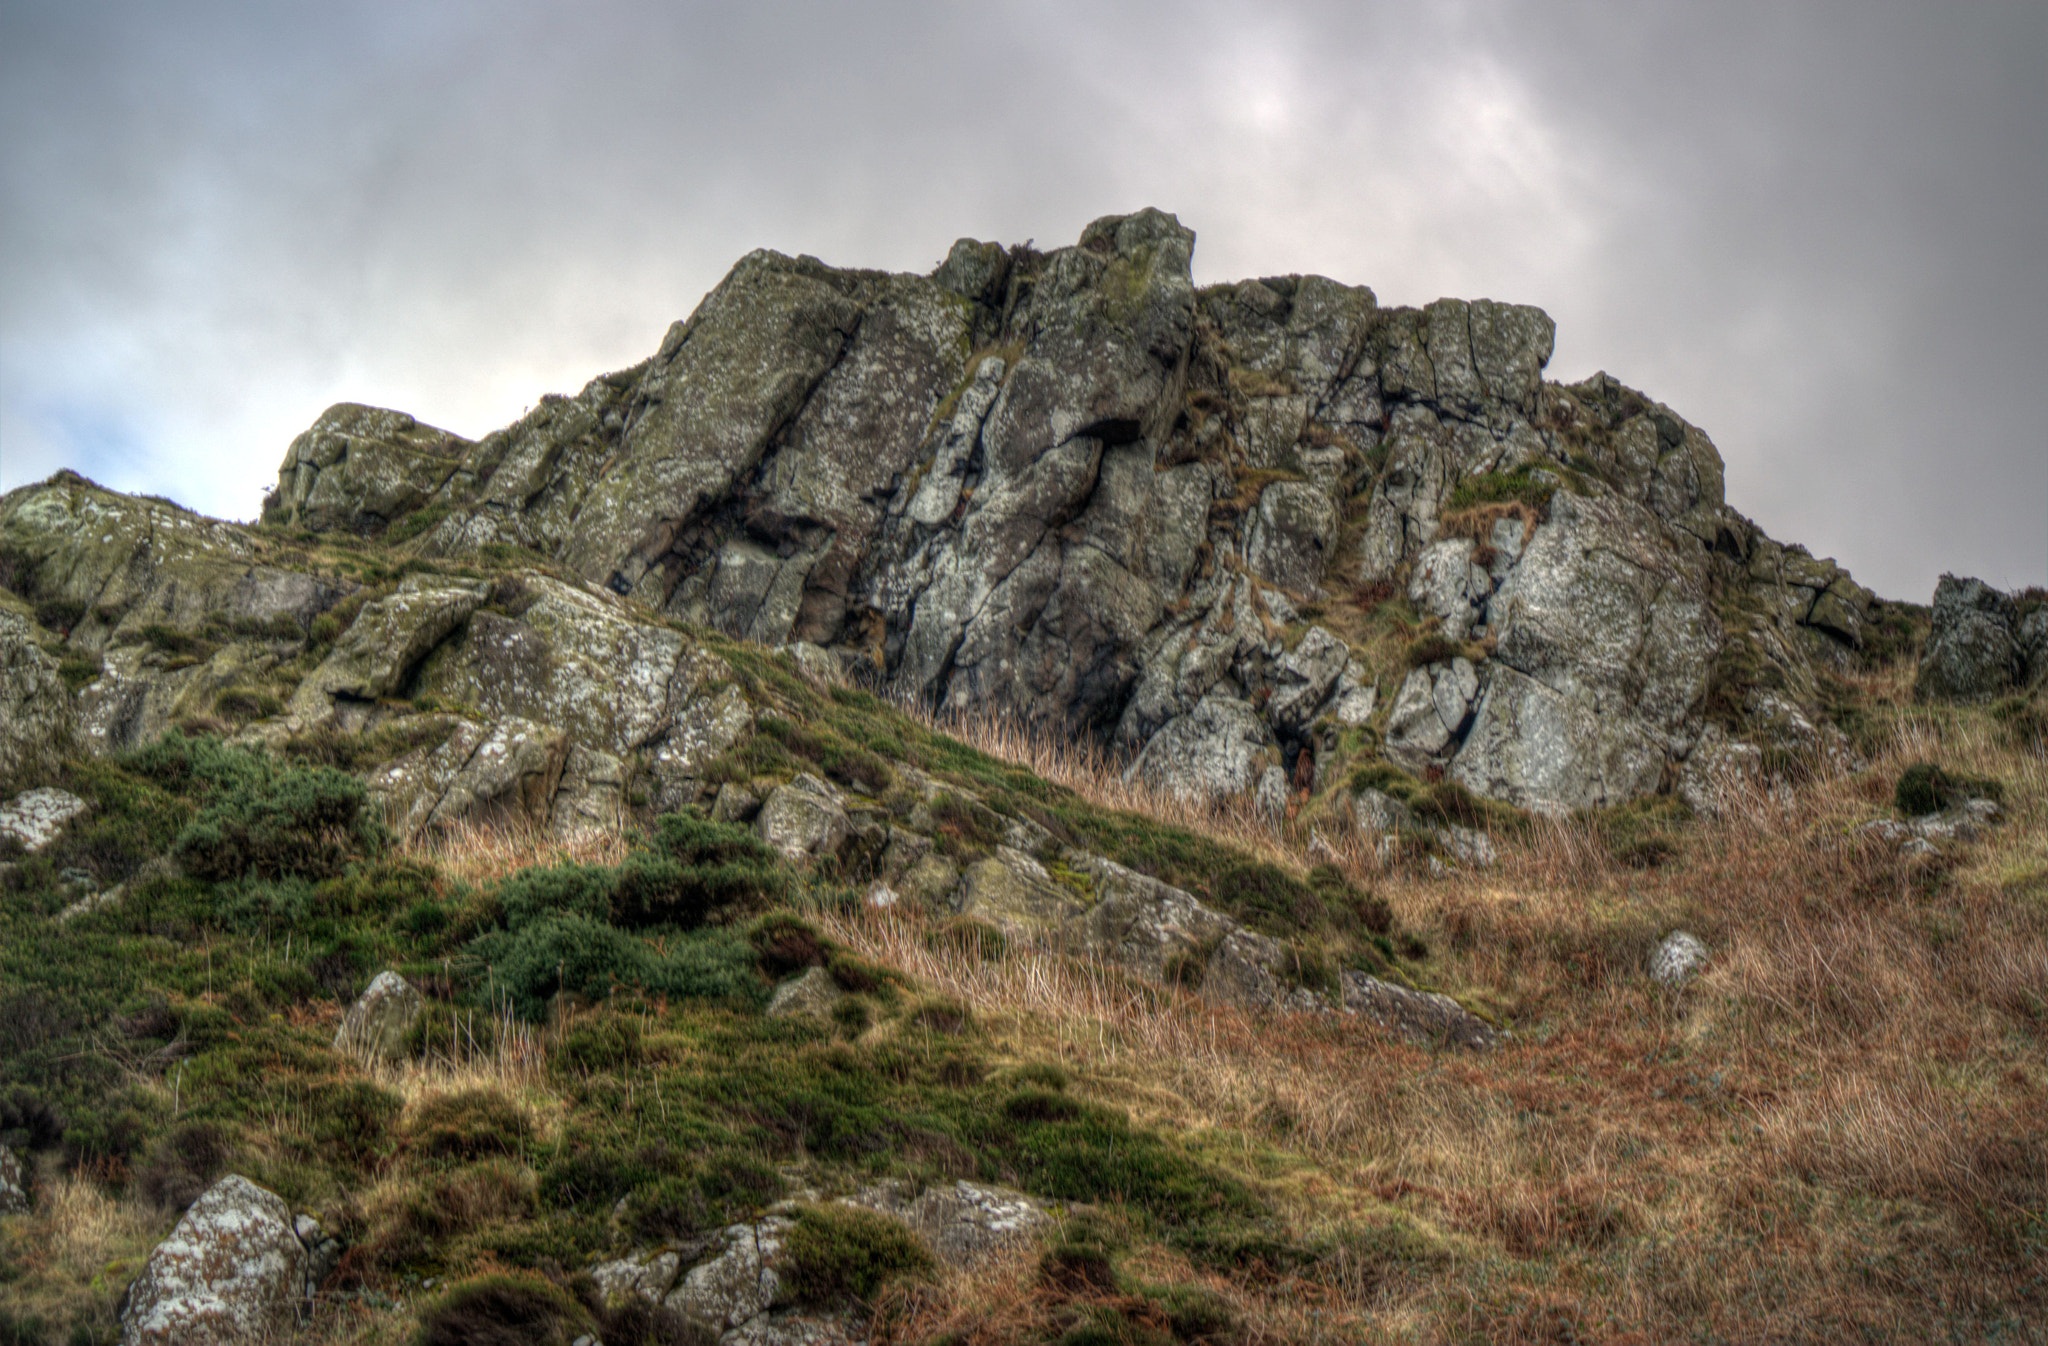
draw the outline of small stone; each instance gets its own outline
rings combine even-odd
[[[812,967],[802,974],[783,983],[776,989],[766,1010],[767,1017],[794,1017],[798,1016],[827,1019],[844,995],[828,972],[823,967]]]
[[[872,909],[884,910],[895,907],[901,900],[895,890],[886,883],[878,880],[867,891],[864,897],[865,905]]]
[[[87,809],[85,801],[66,791],[52,787],[43,787],[22,792],[0,807],[0,838],[17,840],[24,850],[32,853],[40,850],[55,840],[65,823]]]
[[[0,1145],[0,1216],[26,1211],[30,1204],[23,1167],[19,1159],[8,1146]]]
[[[333,1042],[336,1050],[378,1060],[393,1061],[405,1056],[407,1034],[426,1008],[422,994],[395,971],[380,972],[347,1012]]]
[[[1653,955],[1650,968],[1652,979],[1661,985],[1672,987],[1682,984],[1692,976],[1708,961],[1709,955],[1705,945],[1690,933],[1681,930],[1672,932],[1662,941]]]

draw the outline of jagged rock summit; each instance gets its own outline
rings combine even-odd
[[[1850,660],[1882,620],[1882,605],[1834,564],[1772,541],[1723,500],[1722,460],[1702,430],[1604,375],[1568,387],[1543,380],[1554,325],[1540,310],[1482,299],[1383,309],[1371,290],[1304,275],[1194,287],[1191,230],[1148,209],[1091,223],[1076,245],[1045,252],[962,239],[929,277],[846,270],[761,250],[746,257],[652,355],[473,443],[388,410],[336,405],[291,444],[263,518],[276,536],[369,538],[411,576],[303,564],[243,529],[61,477],[0,501],[0,578],[100,666],[78,699],[78,730],[95,746],[128,745],[254,686],[234,718],[257,736],[402,726],[422,704],[461,710],[463,728],[384,769],[380,787],[417,827],[496,801],[564,826],[635,798],[671,808],[711,790],[701,766],[751,731],[750,710],[685,632],[689,623],[765,643],[823,647],[848,671],[900,697],[1048,722],[1111,742],[1160,785],[1217,796],[1258,788],[1327,794],[1340,767],[1377,756],[1503,801],[1549,811],[1612,805],[1669,787],[1698,748],[1756,736],[1813,701],[1815,672]],[[46,699],[55,671],[23,652],[13,699]],[[287,657],[325,619],[330,648],[313,668]]]

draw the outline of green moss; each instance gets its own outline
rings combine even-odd
[[[1524,464],[1508,472],[1479,473],[1463,478],[1454,488],[1443,506],[1443,513],[1455,513],[1487,504],[1522,503],[1540,511],[1545,510],[1559,485],[1560,472],[1553,467]],[[1549,481],[1539,480],[1539,475],[1550,477]]]
[[[855,1207],[817,1205],[800,1208],[786,1241],[781,1275],[786,1302],[824,1307],[868,1303],[888,1283],[907,1277],[929,1276],[938,1269],[934,1257],[900,1221]]]

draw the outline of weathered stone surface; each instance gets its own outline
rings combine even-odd
[[[1337,530],[1337,511],[1328,494],[1311,482],[1273,482],[1261,494],[1245,548],[1246,564],[1251,573],[1270,584],[1301,596],[1317,594]]]
[[[8,1146],[0,1145],[0,1216],[20,1213],[29,1209],[31,1204],[24,1167],[16,1154]]]
[[[1068,919],[1082,910],[1078,893],[1055,880],[1040,861],[1014,847],[1000,846],[993,856],[966,867],[953,901],[956,912],[989,922],[1015,938],[1035,939],[1059,930]]]
[[[1155,789],[1196,797],[1223,798],[1241,794],[1251,788],[1275,754],[1275,740],[1264,719],[1246,701],[1214,693],[1202,698],[1190,713],[1174,718],[1152,736],[1130,770]]]
[[[1449,755],[1463,738],[1472,715],[1472,706],[1480,691],[1480,681],[1474,665],[1463,657],[1410,670],[1397,694],[1388,721],[1385,744],[1388,757],[1412,769],[1421,769]]]
[[[295,1232],[288,1208],[280,1198],[236,1174],[220,1179],[192,1204],[171,1234],[152,1252],[140,1276],[130,1288],[121,1321],[123,1346],[246,1346],[280,1337],[290,1329],[303,1288],[305,1251]]]
[[[427,587],[422,585],[367,604],[320,665],[301,682],[292,700],[292,713],[313,721],[332,714],[334,698],[371,702],[397,691],[405,678],[456,626],[466,620],[485,597],[482,587]]]
[[[1705,945],[1690,933],[1680,930],[1671,932],[1660,942],[1651,959],[1650,976],[1660,985],[1674,987],[1688,980],[1708,961],[1709,955]]]
[[[1316,717],[1333,692],[1352,659],[1348,646],[1320,626],[1311,626],[1296,647],[1274,662],[1269,678],[1272,690],[1267,703],[1267,717],[1279,732],[1297,734],[1306,728]]]
[[[1061,928],[1062,947],[1127,966],[1154,980],[1168,980],[1173,961],[1190,956],[1202,961],[1219,942],[1239,928],[1237,922],[1205,905],[1182,890],[1097,856],[1079,858],[1075,867],[1093,883],[1097,899],[1092,907],[1067,919]]]
[[[1500,1032],[1446,995],[1407,989],[1357,971],[1342,972],[1343,1006],[1346,1011],[1366,1016],[1388,1029],[1429,1045],[1454,1045],[1479,1050],[1490,1049],[1500,1041]]]
[[[86,811],[87,803],[69,792],[52,787],[39,787],[18,794],[0,807],[0,838],[18,842],[24,850],[32,853],[41,849],[56,839],[67,822]]]
[[[335,1050],[368,1060],[389,1062],[401,1059],[406,1055],[406,1037],[425,1009],[425,1000],[421,993],[394,970],[379,972],[345,1014],[334,1040]]]
[[[54,773],[64,758],[79,748],[76,710],[57,670],[57,663],[37,644],[32,623],[19,614],[0,608],[0,780],[20,780]]]
[[[2019,614],[2014,599],[1977,579],[1962,579],[1944,574],[1939,581],[1933,599],[1930,633],[1916,680],[1915,695],[1924,700],[1979,701],[2002,695],[2029,674],[2029,661],[2018,641]]]
[[[469,443],[447,432],[423,425],[403,413],[345,403],[331,407],[291,443],[279,472],[279,485],[266,507],[277,520],[317,530],[339,529],[361,534],[380,533],[392,522],[424,506],[455,472]]]
[[[1695,814],[1704,817],[1723,817],[1736,802],[1758,790],[1763,785],[1763,754],[1758,746],[1730,738],[1719,725],[1708,725],[1687,757],[1676,782],[1675,793]]]
[[[546,826],[569,753],[570,741],[565,733],[520,719],[509,719],[486,725],[466,720],[453,721],[445,740],[416,750],[371,773],[367,790],[408,834],[470,822],[520,822],[536,826]]]
[[[817,777],[805,774],[771,792],[755,818],[755,829],[765,842],[793,864],[834,858],[853,830],[839,791]]]
[[[828,971],[821,967],[812,967],[800,975],[789,979],[776,987],[765,1013],[770,1017],[807,1017],[828,1020],[844,995]]]
[[[904,1222],[947,1266],[971,1267],[991,1254],[1052,1227],[1055,1219],[1044,1203],[1013,1189],[963,1180],[948,1185],[917,1189],[903,1182],[883,1183],[842,1199],[844,1203],[883,1213]]]
[[[1498,643],[1471,726],[1450,765],[1450,775],[1479,794],[1538,809],[1557,810],[1616,804],[1655,790],[1666,762],[1687,749],[1698,732],[1697,714],[1719,643],[1719,625],[1693,568],[1648,512],[1620,501],[1587,499],[1561,493],[1553,499],[1551,520],[1542,525],[1489,604],[1488,621]]]
[[[674,1285],[681,1267],[681,1256],[676,1250],[663,1249],[611,1260],[592,1268],[590,1273],[604,1299],[614,1303],[631,1295],[637,1295],[653,1303],[661,1303]]]
[[[663,1301],[666,1306],[704,1322],[723,1333],[768,1312],[782,1289],[777,1267],[794,1221],[786,1216],[771,1214],[754,1223],[730,1225],[722,1234],[722,1244],[712,1256],[689,1269]]]
[[[1433,542],[1417,556],[1407,591],[1419,612],[1438,618],[1442,635],[1451,640],[1463,641],[1483,617],[1494,588],[1493,576],[1472,560],[1477,547],[1468,537]]]

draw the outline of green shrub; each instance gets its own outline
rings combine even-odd
[[[564,1346],[573,1338],[597,1327],[587,1310],[565,1290],[531,1274],[495,1273],[463,1281],[439,1296],[420,1313],[419,1346]]]
[[[513,1155],[520,1153],[532,1137],[532,1125],[523,1111],[500,1091],[492,1088],[475,1088],[432,1098],[419,1108],[405,1126],[405,1145],[410,1152],[434,1159],[471,1160],[495,1154]]]
[[[619,1014],[605,1013],[577,1023],[567,1032],[554,1056],[556,1065],[584,1072],[611,1071],[637,1066],[644,1058],[643,1036],[639,1020]]]
[[[867,1303],[889,1282],[903,1277],[928,1275],[936,1270],[935,1258],[902,1223],[877,1213],[853,1207],[813,1206],[801,1208],[787,1239],[781,1275],[787,1299],[797,1303],[820,1306]]]
[[[1438,633],[1430,633],[1422,636],[1410,643],[1404,651],[1403,660],[1405,667],[1412,669],[1465,657],[1467,651],[1464,645]]]
[[[1391,763],[1381,759],[1375,759],[1359,766],[1352,774],[1349,787],[1354,791],[1375,790],[1403,803],[1412,803],[1426,788],[1419,779]]]
[[[519,930],[549,917],[574,916],[597,922],[609,917],[612,894],[612,871],[599,866],[568,864],[547,868],[533,868],[520,871],[504,880],[497,889],[497,898],[508,929]]]
[[[1546,509],[1557,487],[1555,482],[1540,482],[1535,479],[1533,466],[1525,464],[1507,472],[1480,473],[1462,479],[1453,490],[1442,508],[1442,514],[1456,513],[1483,505],[1519,502],[1539,510]]]
[[[1942,811],[1967,800],[1979,798],[2001,803],[2004,798],[2003,785],[1996,780],[1947,771],[1937,764],[1922,761],[1908,766],[1898,779],[1894,794],[1895,805],[1901,814],[1916,817]]]
[[[627,1197],[620,1223],[637,1239],[647,1242],[687,1240],[754,1216],[782,1195],[782,1179],[771,1166],[744,1155],[721,1152],[681,1173],[674,1173],[634,1188]]]
[[[581,913],[544,916],[513,930],[489,932],[470,942],[469,951],[488,965],[490,982],[524,1019],[537,1020],[545,1015],[548,1000],[562,990],[590,1001],[600,1001],[617,989],[636,987],[674,1000],[704,999],[753,1006],[765,996],[751,947],[735,932],[719,931],[668,941],[665,954],[633,935]]]
[[[172,848],[189,873],[202,880],[228,880],[250,875],[261,878],[324,878],[340,872],[348,863],[380,854],[388,842],[388,833],[370,812],[362,782],[331,768],[284,768],[263,754],[243,753],[240,762],[223,754],[208,762],[209,753],[196,753],[189,761],[190,778],[211,786],[198,814],[179,835]],[[167,755],[155,760],[173,779],[180,773],[174,759]]]
[[[776,912],[759,919],[747,930],[747,936],[764,971],[777,981],[810,967],[824,965],[828,954],[828,945],[812,925],[789,912]]]

